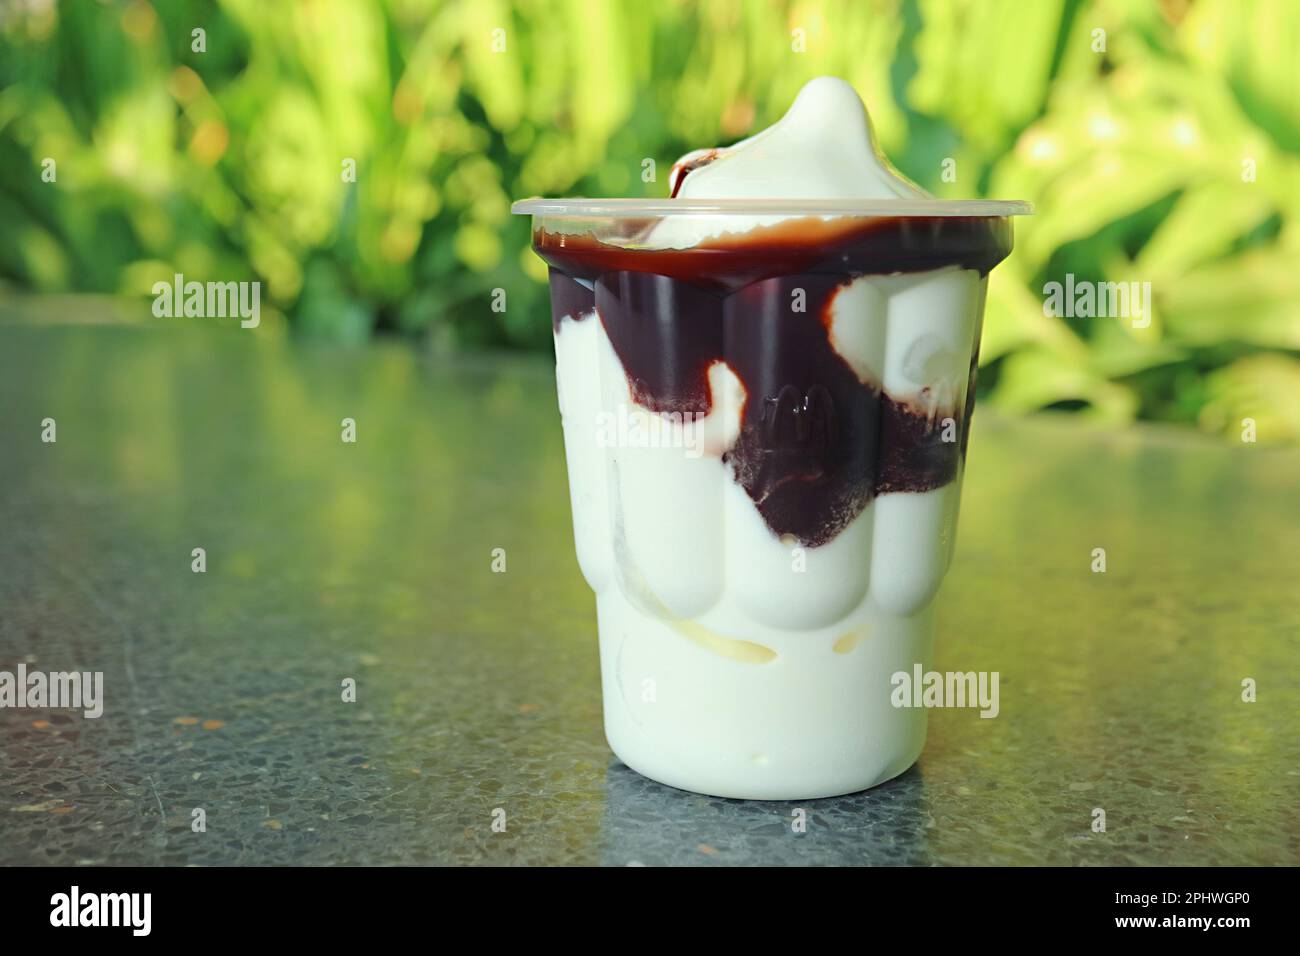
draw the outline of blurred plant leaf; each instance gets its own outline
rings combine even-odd
[[[992,397],[993,404],[1009,411],[1024,412],[1042,408],[1060,402],[1087,402],[1089,417],[1112,424],[1130,421],[1137,407],[1137,398],[1130,388],[1108,381],[1088,368],[1070,361],[1060,353],[1039,347],[1028,347],[1007,357],[1002,363],[996,389]]]
[[[948,120],[982,148],[995,149],[1037,115],[1047,89],[1055,46],[1044,39],[1057,37],[1064,7],[1058,3],[1025,3],[1020,0],[985,0],[979,3],[954,3],[949,0],[919,0],[923,28],[915,44],[919,70],[908,91],[910,102],[919,110]]]
[[[1201,414],[1201,426],[1241,441],[1244,420],[1251,419],[1255,425],[1257,440],[1262,443],[1294,443],[1300,440],[1300,360],[1280,355],[1257,355],[1239,360],[1210,374],[1206,382],[1209,399]]]

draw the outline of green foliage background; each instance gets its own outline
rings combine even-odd
[[[732,141],[778,118],[805,80],[826,73],[849,78],[868,102],[883,146],[907,174],[940,196],[1031,199],[1039,215],[1019,222],[1016,252],[992,276],[982,355],[981,398],[1007,409],[1069,408],[1111,422],[1158,418],[1238,437],[1244,416],[1257,419],[1261,441],[1300,441],[1300,3],[1284,0],[839,0],[784,2],[761,0],[373,0],[26,0],[0,5],[0,282],[31,291],[96,291],[143,297],[160,278],[262,279],[265,324],[332,339],[362,340],[378,329],[431,337],[439,345],[548,349],[544,272],[528,250],[528,223],[508,216],[509,200],[530,195],[664,195],[670,162],[689,148]],[[1043,285],[1072,273],[1080,280],[1150,281],[1155,315],[1145,330],[1115,319],[1062,319],[1043,315]],[[492,288],[508,289],[508,311],[489,310]],[[641,182],[644,158],[657,160],[658,182]],[[943,159],[956,159],[956,182],[940,181]],[[57,181],[42,182],[44,159],[56,160]],[[343,181],[343,160],[356,160],[357,182]],[[206,52],[192,50],[194,28],[206,30]],[[496,29],[504,29],[505,51],[493,52]]]

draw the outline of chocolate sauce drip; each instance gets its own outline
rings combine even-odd
[[[660,275],[625,271],[603,274],[595,283],[595,304],[627,375],[635,401],[656,412],[694,412],[707,415],[712,405],[707,375],[710,364],[724,356],[722,315],[725,299],[685,283]]]
[[[859,275],[925,271],[955,264],[985,274],[1010,251],[1009,226],[1002,220],[926,218],[857,221],[848,229],[842,221],[798,220],[681,250],[628,249],[580,237],[537,233],[534,246],[550,265],[554,323],[595,310],[627,375],[634,400],[653,411],[708,413],[711,409],[708,368],[722,359],[746,388],[738,438],[723,458],[772,531],[811,547],[825,544],[845,528],[877,494],[934,490],[953,480],[965,448],[974,387],[975,361],[965,408],[923,408],[882,392],[878,383],[864,383],[833,347],[829,334],[831,305],[837,290]],[[945,419],[953,419],[957,434],[945,436]]]
[[[552,309],[553,329],[557,335],[560,331],[562,320],[566,318],[578,319],[595,308],[593,291],[552,266],[549,270],[549,287]]]
[[[690,173],[710,164],[721,156],[723,150],[715,149],[699,150],[691,159],[675,164],[672,170],[672,185],[669,198],[676,198],[686,178]]]

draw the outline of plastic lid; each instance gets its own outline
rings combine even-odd
[[[773,216],[967,217],[1001,217],[1033,214],[1033,205],[1024,201],[908,199],[686,199],[560,199],[534,198],[514,202],[511,209],[512,214],[574,218],[647,218],[673,216]]]

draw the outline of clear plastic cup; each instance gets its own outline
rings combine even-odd
[[[527,200],[512,211],[533,216],[534,248],[548,262],[561,410],[578,562],[596,597],[607,740],[621,761],[652,779],[683,789],[732,798],[809,799],[862,790],[902,774],[921,754],[927,711],[895,704],[893,675],[931,669],[934,600],[951,559],[988,272],[1011,251],[1011,216],[1030,212],[1024,203],[933,201]]]

